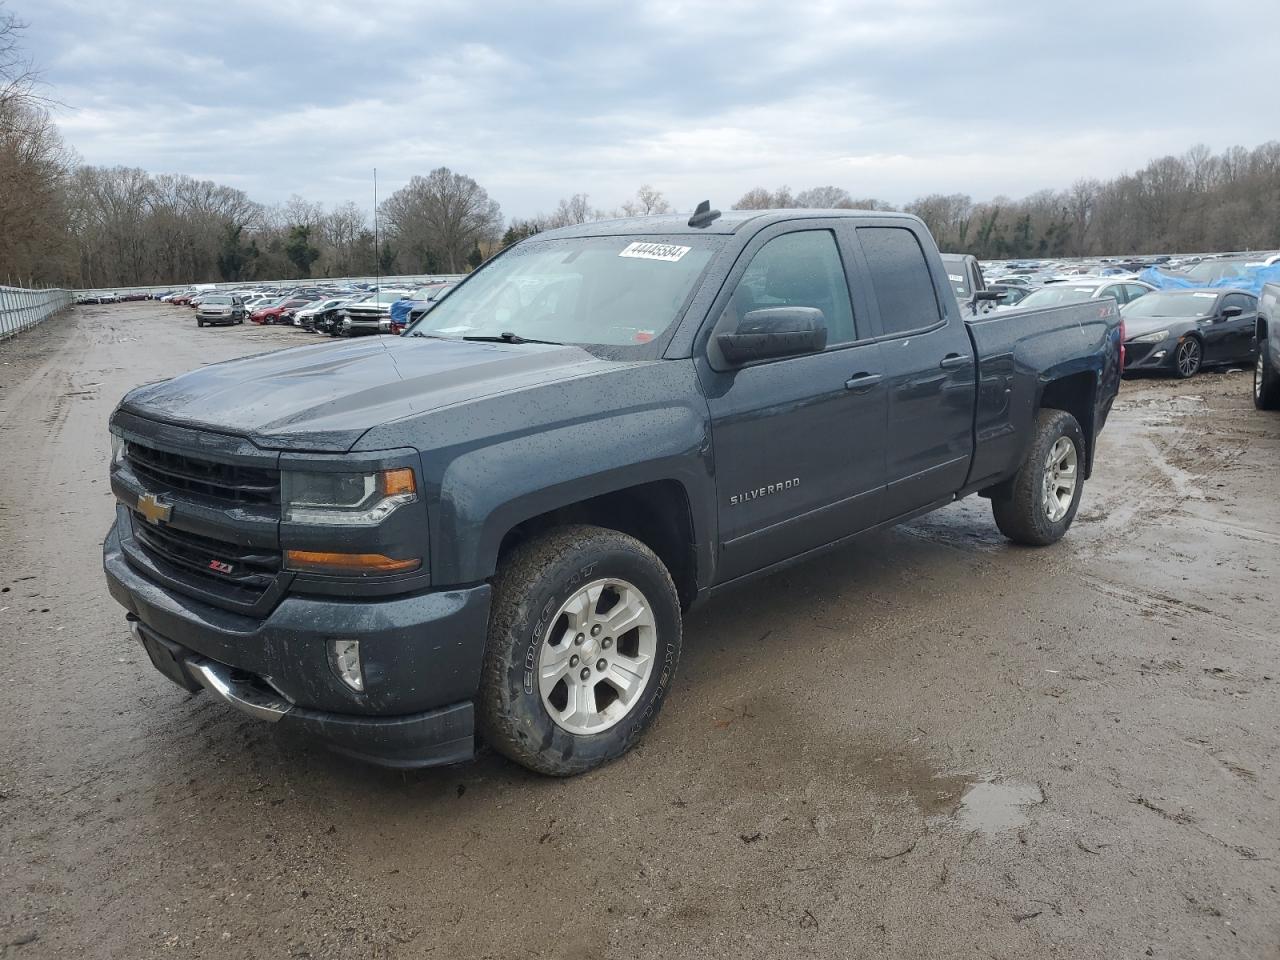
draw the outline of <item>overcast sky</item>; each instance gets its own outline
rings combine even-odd
[[[901,204],[929,192],[966,192],[979,199],[1065,186],[1081,175],[1108,177],[1196,143],[1252,146],[1278,135],[1273,80],[1280,29],[1275,0],[1045,3],[824,2],[740,0],[512,3],[400,0],[10,0],[8,7],[30,23],[27,44],[65,110],[57,117],[64,136],[88,162],[194,175],[239,187],[264,203],[298,194],[330,204],[352,199],[368,204],[372,167],[377,166],[381,196],[441,164],[475,177],[512,217],[550,210],[561,196],[586,191],[595,205],[613,208],[647,181],[683,210],[704,198],[726,208],[750,187],[834,185]]]

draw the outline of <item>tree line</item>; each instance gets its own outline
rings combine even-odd
[[[967,194],[930,194],[905,205],[901,209],[923,219],[944,252],[970,253],[982,259],[1046,258],[1280,249],[1280,141],[1270,141],[1250,150],[1236,145],[1216,155],[1206,145],[1196,145],[1180,156],[1168,156],[1153,160],[1140,170],[1108,180],[1078,179],[1068,190],[1043,190],[1018,200],[1002,196],[977,203]],[[855,198],[842,188],[827,185],[793,194],[786,186],[774,191],[755,187],[735,203],[736,209],[766,209],[787,207],[895,210],[895,206],[873,198]]]

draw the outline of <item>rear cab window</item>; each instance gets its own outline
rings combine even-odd
[[[942,321],[943,316],[926,256],[915,233],[906,227],[867,226],[857,228],[856,233],[865,257],[874,295],[878,303],[883,336],[896,336],[933,327]]]

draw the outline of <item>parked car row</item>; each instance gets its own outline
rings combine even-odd
[[[220,290],[210,284],[167,293],[158,297],[161,301],[191,307],[196,310],[197,326],[244,323],[245,318],[258,325],[287,325],[335,337],[346,337],[373,334],[399,334],[411,323],[429,311],[457,282],[438,279],[413,288],[380,288],[370,289],[322,285],[302,286],[287,290],[266,291],[254,289]]]
[[[1280,263],[1280,256],[1198,256],[1179,260],[1166,256],[1122,261],[1106,260],[1073,263],[1015,262],[982,265],[973,256],[943,255],[943,263],[963,313],[970,316],[1017,307],[1026,310],[1108,299],[1115,301],[1124,322],[1125,376],[1159,372],[1186,379],[1211,366],[1246,365],[1254,369],[1253,388],[1255,404],[1261,409],[1280,408],[1280,334],[1273,320],[1280,297],[1280,283],[1265,283],[1262,297],[1231,282],[1237,279],[1256,288],[1258,268]],[[1162,268],[1139,277],[1132,271],[1153,265]],[[1172,277],[1177,285],[1161,288]]]

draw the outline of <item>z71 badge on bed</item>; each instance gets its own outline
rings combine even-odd
[[[691,247],[685,246],[645,242],[632,242],[619,253],[620,257],[647,259],[671,262],[678,261],[691,250]]]

